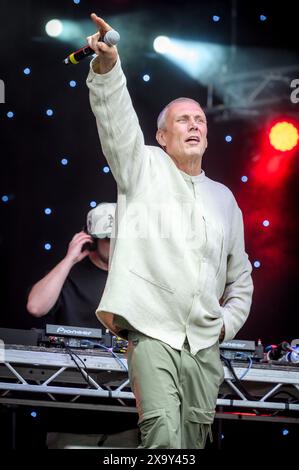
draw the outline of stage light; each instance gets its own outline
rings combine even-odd
[[[8,118],[12,118],[14,115],[15,114],[11,111],[9,111],[8,113],[7,111],[7,116]]]
[[[263,222],[263,226],[266,227],[268,227],[270,224],[269,220],[264,220]]]
[[[267,17],[264,15],[260,15],[260,21],[266,21]]]
[[[31,69],[28,67],[26,67],[23,71],[23,72],[25,75],[29,75],[31,73]]]
[[[63,25],[61,21],[57,19],[53,19],[49,21],[48,21],[45,27],[46,33],[51,37],[56,37],[60,36],[63,30]]]
[[[73,88],[76,87],[77,84],[75,80],[71,80],[69,83],[69,86]]]
[[[9,197],[7,195],[3,195],[1,198],[2,202],[6,203],[7,201],[8,203]]]
[[[94,207],[98,206],[97,205],[96,201],[91,201],[89,205],[90,205],[90,207],[94,208]]]
[[[31,417],[36,418],[37,416],[37,412],[35,411],[33,411],[30,413]]]
[[[46,115],[50,117],[51,115],[52,117],[54,113],[52,109],[47,109],[46,111]]]
[[[161,54],[165,54],[167,52],[171,49],[171,42],[168,36],[159,36],[154,40],[153,45],[155,51]]]
[[[246,183],[248,181],[248,177],[244,175],[241,177],[241,181],[244,183]]]
[[[52,212],[53,211],[49,208],[45,208],[44,212],[46,215],[50,215]]]
[[[290,122],[286,121],[279,121],[270,129],[269,136],[270,143],[274,149],[282,152],[289,151],[295,148],[298,143],[299,137],[298,133],[298,129]]]
[[[220,20],[220,16],[216,15],[212,15],[214,16],[212,18],[214,22],[218,22]]]
[[[285,436],[287,436],[289,434],[289,430],[287,429],[283,429],[282,431],[282,435]]]
[[[225,137],[226,142],[230,143],[232,140],[232,136],[228,135]]]
[[[61,160],[61,164],[64,166],[66,166],[68,164],[68,160],[66,158],[62,158]]]
[[[45,28],[48,35],[57,40],[64,43],[69,43],[71,44],[70,48],[81,48],[84,44],[84,38],[90,34],[90,22],[84,22],[85,21],[77,22],[67,19],[62,21],[58,20],[52,20],[46,24]],[[88,26],[84,25],[87,23]],[[50,28],[48,27],[50,23]]]
[[[259,268],[261,265],[260,261],[256,260],[256,262],[255,260],[253,264],[255,268]]]
[[[50,243],[45,243],[44,245],[44,249],[47,251],[51,250],[52,247]]]
[[[221,68],[225,62],[229,47],[220,45],[195,41],[190,41],[166,37],[167,36],[158,36],[154,42],[154,47],[155,51],[163,55],[169,60],[185,71],[188,75],[206,85],[210,84],[213,79],[221,72]]]
[[[143,79],[146,83],[147,82],[150,80],[150,76],[148,74],[144,74],[146,75],[143,75]]]
[[[110,172],[110,168],[108,166],[104,166],[102,171],[105,173],[109,173]]]

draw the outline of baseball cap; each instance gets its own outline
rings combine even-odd
[[[115,217],[116,203],[108,203],[104,202],[99,204],[93,209],[88,212],[87,217],[87,230],[90,235],[95,238],[100,238],[111,237],[112,229]]]

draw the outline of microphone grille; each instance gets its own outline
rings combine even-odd
[[[103,39],[105,43],[109,46],[113,46],[117,44],[119,42],[120,38],[120,37],[119,33],[115,30],[111,29],[113,30],[109,30],[105,35]]]

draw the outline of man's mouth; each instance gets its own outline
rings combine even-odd
[[[185,142],[190,143],[194,143],[196,144],[200,142],[200,138],[197,136],[192,136],[188,137],[185,141]]]

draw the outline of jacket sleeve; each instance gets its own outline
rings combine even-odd
[[[121,68],[119,57],[117,63],[111,71],[105,74],[98,74],[93,71],[92,60],[90,67],[90,71],[87,80],[87,85],[90,91],[90,102],[92,110],[95,116],[102,149],[114,177],[118,185],[120,192],[127,192],[136,190],[141,181],[148,162],[147,149],[144,143],[144,138],[129,94],[126,85],[126,79]]]
[[[253,284],[251,276],[252,268],[245,250],[244,243],[244,231],[242,213],[234,200],[234,205],[230,235],[230,244],[227,261],[227,272],[225,289],[222,299],[222,312],[225,329],[225,334],[224,341],[232,340],[245,322],[249,314],[252,298],[253,288]]]

